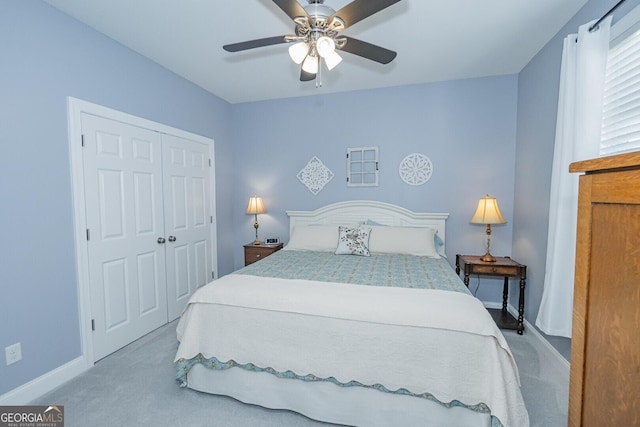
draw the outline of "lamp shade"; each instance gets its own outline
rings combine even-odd
[[[249,198],[249,202],[246,210],[246,214],[259,214],[266,213],[266,211],[262,198],[257,196],[253,196]]]
[[[330,54],[324,57],[324,59],[328,69],[331,70],[341,62],[342,60],[341,56],[336,52],[335,51]]]
[[[496,199],[487,195],[485,197],[480,199],[475,213],[471,219],[471,223],[478,224],[502,224],[506,222],[501,213]]]
[[[289,47],[289,53],[292,60],[297,64],[301,64],[306,57],[309,50],[309,47],[306,42],[299,42],[294,44]]]
[[[302,69],[306,72],[312,74],[317,74],[318,70],[318,57],[316,56],[308,55],[302,64]]]
[[[326,36],[321,36],[316,42],[316,49],[319,55],[324,58],[331,54],[335,52],[335,42],[330,38]]]

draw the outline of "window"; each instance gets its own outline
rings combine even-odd
[[[378,147],[359,147],[357,148],[347,148],[347,186],[353,187],[374,186],[378,186]]]
[[[640,8],[639,6],[612,27],[612,39],[608,57],[605,83],[600,151],[600,155],[608,155],[625,152],[640,150]]]

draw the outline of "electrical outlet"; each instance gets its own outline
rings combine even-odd
[[[9,365],[19,361],[22,359],[21,344],[18,342],[5,348],[6,364]]]

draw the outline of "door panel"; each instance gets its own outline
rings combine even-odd
[[[186,177],[182,176],[170,176],[170,183],[172,204],[169,207],[173,221],[173,230],[185,230],[188,228],[187,217],[188,206]]]
[[[195,253],[195,258],[194,256],[196,278],[195,279],[198,286],[208,283],[211,279],[209,275],[209,266],[207,261],[208,259],[208,241],[205,239],[201,240],[192,242]]]
[[[158,294],[165,291],[158,288],[158,280],[156,276],[156,267],[159,263],[157,259],[157,251],[146,253],[138,254],[137,259],[138,283],[138,291],[140,296],[139,303],[139,313],[146,314],[159,308]]]
[[[640,206],[636,204],[608,203],[592,203],[591,257],[598,261],[590,263],[590,286],[587,308],[589,324],[585,331],[583,421],[583,426],[638,426],[640,421],[640,398],[637,393],[640,379],[640,353],[638,341],[640,334],[640,289],[637,282],[640,275]]]
[[[134,190],[136,229],[136,235],[140,236],[146,234],[153,234],[157,229],[155,222],[154,202],[153,198],[155,193],[154,182],[154,178],[153,174],[147,173],[134,173]]]
[[[167,304],[164,245],[157,242],[158,237],[164,237],[164,220],[162,188],[162,160],[160,135],[156,132],[83,113],[81,119],[85,144],[83,156],[87,226],[91,235],[87,243],[92,316],[95,322],[95,330],[93,334],[94,359],[98,360],[167,322]]]
[[[189,245],[173,245],[172,252],[174,261],[174,265],[173,265],[175,273],[174,279],[175,285],[175,294],[173,295],[174,299],[179,300],[189,296],[190,292],[190,268]]]
[[[99,198],[100,214],[100,219],[101,240],[124,238],[125,234],[124,227],[124,196],[122,192],[124,184],[123,175],[121,171],[106,170],[97,170],[99,183],[97,194]]]
[[[105,322],[105,327],[106,331],[110,331],[119,326],[130,321],[128,306],[129,306],[128,289],[128,283],[126,271],[127,259],[114,259],[112,260],[103,262],[102,267],[103,272],[104,300],[105,313],[106,317]]]
[[[192,180],[193,208],[193,215],[194,227],[206,227],[206,220],[207,212],[205,208],[206,206],[206,183],[204,178],[200,177],[194,177]]]
[[[211,243],[209,158],[209,149],[208,145],[171,135],[163,135],[163,181],[166,189],[164,201],[165,211],[165,230],[167,236],[172,236],[176,240],[167,242],[166,253],[168,300],[169,321],[179,317],[189,298],[197,288],[205,284],[210,280],[211,268],[210,251]]]

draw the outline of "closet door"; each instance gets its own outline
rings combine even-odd
[[[163,156],[165,231],[167,236],[166,257],[168,312],[169,321],[179,317],[189,298],[197,288],[211,281],[211,222],[209,145],[170,135],[162,135]]]
[[[160,134],[146,129],[82,113],[81,119],[84,142],[83,155],[86,213],[87,222],[89,271],[94,352],[94,360],[98,360],[167,322],[167,299],[165,273],[164,226],[162,183],[162,159]]]

